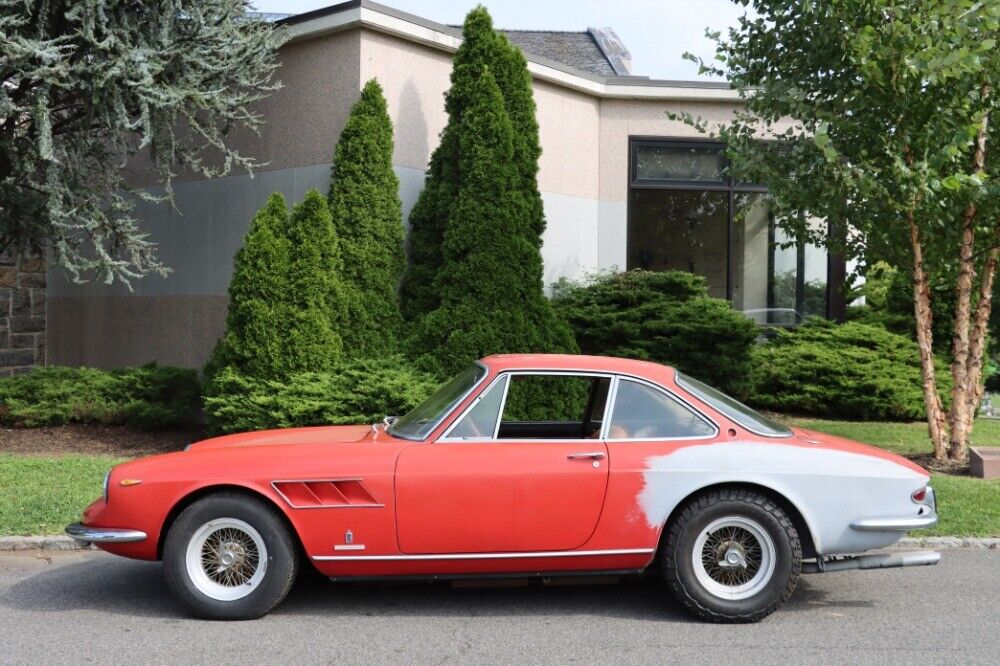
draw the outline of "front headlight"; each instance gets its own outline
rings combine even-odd
[[[103,486],[103,499],[105,504],[107,504],[109,500],[109,487],[111,472],[113,470],[109,470],[104,479]]]

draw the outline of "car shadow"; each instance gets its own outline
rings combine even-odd
[[[312,571],[304,571],[286,600],[273,613],[285,616],[297,615],[402,617],[415,616],[460,617],[520,615],[525,616],[593,616],[681,623],[696,621],[674,602],[665,584],[657,576],[627,577],[614,584],[586,584],[585,579],[556,579],[560,584],[542,585],[537,579],[521,587],[455,587],[446,582],[333,582]],[[46,567],[13,584],[0,598],[4,606],[33,612],[58,612],[84,610],[105,614],[184,619],[184,608],[172,598],[163,581],[160,563],[135,561],[97,553],[83,560]]]

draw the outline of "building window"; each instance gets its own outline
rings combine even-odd
[[[766,187],[735,182],[725,174],[727,163],[723,146],[715,142],[633,138],[630,142],[630,180],[627,243],[627,269],[684,270],[706,277],[711,296],[730,299],[735,307],[762,324],[795,325],[808,316],[831,316],[828,293],[829,256],[823,247],[795,242],[775,225],[765,199]]]

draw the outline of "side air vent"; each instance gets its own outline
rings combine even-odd
[[[272,485],[277,493],[294,509],[319,508],[350,508],[383,506],[367,489],[359,478],[345,479],[315,480],[287,480],[273,481]]]

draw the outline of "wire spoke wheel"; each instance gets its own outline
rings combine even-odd
[[[692,561],[697,580],[709,593],[719,598],[729,600],[739,600],[751,597],[765,588],[773,575],[776,562],[776,551],[774,543],[767,531],[756,521],[740,516],[727,516],[713,521],[702,530],[693,546]]]
[[[259,532],[247,522],[233,518],[219,518],[206,523],[196,530],[189,542],[186,552],[186,566],[188,575],[197,589],[208,597],[221,601],[234,601],[248,595],[259,586],[265,575],[267,566],[267,549]]]

